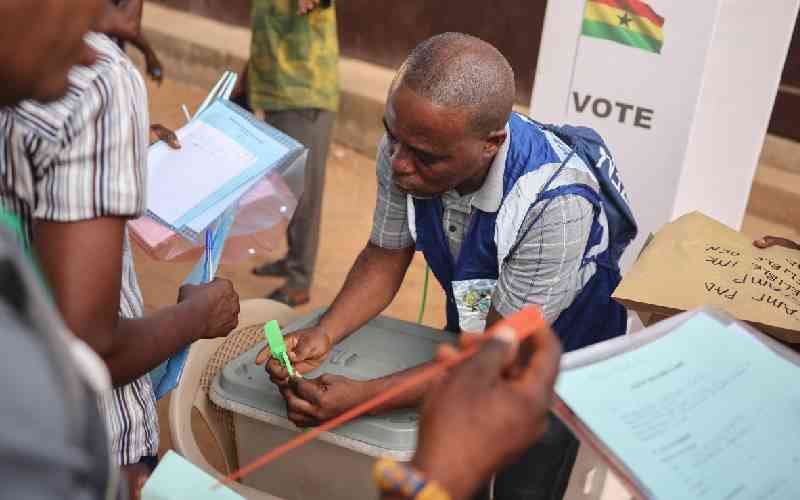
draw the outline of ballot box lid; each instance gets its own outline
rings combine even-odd
[[[319,369],[302,376],[312,379],[326,373],[364,380],[385,376],[427,362],[433,358],[439,343],[457,341],[454,334],[408,322],[381,316],[376,318],[335,346],[328,358]],[[262,365],[255,365],[255,358],[266,344],[266,340],[227,364],[212,383],[210,398],[217,404],[232,411],[272,425],[292,429],[297,429],[287,418],[285,403],[277,388],[269,379]],[[379,416],[364,416],[323,435],[321,439],[374,456],[387,456],[398,459],[410,459],[416,444],[418,410],[398,410]],[[318,311],[284,328],[284,335],[316,324],[323,311]]]

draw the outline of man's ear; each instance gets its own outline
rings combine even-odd
[[[494,157],[507,138],[507,133],[505,129],[501,129],[489,133],[484,140],[484,147],[483,152],[486,157]]]

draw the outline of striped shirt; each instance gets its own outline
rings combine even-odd
[[[521,227],[517,248],[502,267],[492,298],[492,305],[501,316],[508,316],[531,304],[540,305],[547,320],[553,322],[573,301],[594,272],[594,265],[581,268],[593,220],[593,206],[585,199],[576,195],[554,197],[550,203],[538,205],[528,213]],[[408,219],[407,196],[396,187],[392,179],[391,163],[385,137],[380,146],[377,159],[378,194],[370,242],[380,247],[390,249],[407,248],[414,245]],[[477,191],[463,196],[453,189],[441,195],[443,210],[442,223],[451,253],[457,259],[475,207],[486,212],[498,212],[502,198],[503,176],[508,142],[507,140],[491,167],[483,186]],[[597,187],[596,181],[586,178],[579,181]]]
[[[136,217],[145,210],[145,168],[149,118],[146,89],[142,78],[126,56],[105,35],[91,34],[86,39],[99,55],[97,63],[91,68],[76,68],[72,70],[67,94],[61,100],[45,105],[30,101],[0,111],[0,126],[3,136],[0,140],[0,202],[7,210],[18,214],[29,236],[35,220],[70,222],[109,216]],[[158,448],[158,425],[154,396],[149,377],[145,376],[106,395],[101,403],[111,437],[112,449],[120,465],[136,463],[144,456],[156,455]],[[143,316],[143,300],[137,281],[127,232],[123,244],[124,248],[120,305],[120,317],[134,318]]]

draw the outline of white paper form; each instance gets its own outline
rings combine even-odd
[[[557,393],[577,415],[629,468],[654,499],[744,500],[749,499],[776,500],[800,498],[800,482],[796,479],[800,464],[800,368],[779,356],[740,329],[726,327],[708,315],[698,314],[672,332],[640,348],[595,364],[562,372],[557,385]]]
[[[255,164],[257,157],[218,129],[199,120],[195,120],[177,132],[182,148],[174,151],[164,144],[156,144],[149,150],[147,191],[148,195],[148,209],[167,223],[174,224],[184,215],[228,183],[238,177]]]

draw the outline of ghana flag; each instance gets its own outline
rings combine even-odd
[[[589,0],[586,5],[582,28],[583,35],[605,39],[659,54],[663,43],[663,32],[664,18],[660,16],[647,4],[638,0]]]

